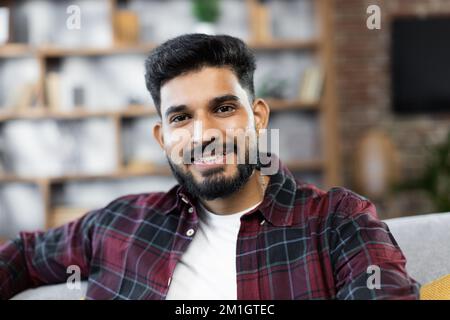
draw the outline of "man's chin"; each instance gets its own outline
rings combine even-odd
[[[205,167],[199,169],[196,165],[191,165],[189,169],[194,177],[198,178],[197,181],[201,180],[205,178],[219,177],[224,178],[231,178],[237,174],[237,167],[234,165],[223,165],[213,166],[209,168]]]
[[[213,200],[219,198],[224,198],[238,191],[248,180],[253,172],[255,166],[251,165],[238,165],[234,164],[218,166],[207,170],[198,171],[191,165],[177,166],[169,160],[169,164],[175,177],[181,186],[184,186],[192,196],[204,199],[205,200]]]
[[[198,173],[194,176],[197,176],[197,179],[195,179],[197,183],[201,183],[205,181],[206,180],[210,180],[214,179],[225,178],[225,170],[222,168],[213,168],[215,169],[211,169],[204,171],[200,172],[202,173]]]

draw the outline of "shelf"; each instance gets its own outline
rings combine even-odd
[[[14,175],[8,174],[1,174],[0,172],[0,183],[27,183],[38,184],[43,181],[47,180],[46,178],[36,177],[22,177]]]
[[[269,99],[264,99],[268,104],[271,110],[271,111],[275,111],[298,110],[305,110],[303,111],[312,110],[317,110],[321,107],[319,103],[309,102],[305,102],[298,100],[291,100],[275,99],[267,98]]]
[[[0,57],[11,57],[37,55],[46,58],[60,58],[76,56],[84,56],[89,57],[128,54],[147,54],[159,44],[145,43],[133,45],[121,46],[116,45],[111,47],[101,47],[97,48],[93,47],[80,48],[76,48],[53,46],[42,46],[38,47],[26,44],[18,43],[13,43],[0,46]],[[248,42],[249,47],[256,51],[279,50],[317,50],[320,46],[320,42],[316,40],[291,40],[276,39],[266,42],[258,42],[252,41]]]
[[[34,54],[36,52],[29,45],[25,44],[11,43],[12,44],[2,45],[0,47],[0,57],[7,57],[11,58],[29,56]]]
[[[154,44],[139,44],[128,46],[123,46],[101,47],[96,48],[94,47],[76,48],[53,46],[40,46],[38,47],[26,44],[20,44],[17,43],[13,44],[9,44],[0,46],[0,57],[10,57],[32,55],[37,55],[46,58],[59,58],[75,56],[103,56],[125,54],[144,54],[149,52],[157,46]]]
[[[303,171],[319,171],[323,170],[324,166],[324,162],[322,160],[318,159],[316,160],[307,160],[289,161],[285,162],[286,166],[292,171],[296,172]]]
[[[118,114],[123,118],[130,118],[142,116],[153,116],[158,115],[156,108],[153,106],[149,107],[139,106],[130,106],[130,107],[123,111]]]
[[[30,108],[27,112],[0,112],[0,122],[3,122],[11,120],[24,119],[79,119],[97,117],[115,117],[130,118],[144,116],[152,116],[157,115],[156,107],[144,106],[137,106],[130,106],[124,110],[112,111],[92,111],[84,109],[80,107],[70,111],[52,111],[45,107]],[[265,99],[272,111],[299,110],[318,110],[321,105],[318,103],[307,103],[297,100]]]
[[[54,46],[40,47],[37,51],[41,56],[49,58],[67,57],[76,56],[105,56],[109,55],[130,54],[142,54],[150,52],[150,51],[157,46],[154,44],[139,44],[131,46],[118,46],[99,48],[67,48]]]
[[[63,183],[69,181],[79,181],[100,180],[123,179],[134,177],[157,176],[170,176],[171,172],[169,167],[164,165],[159,165],[146,169],[148,170],[141,170],[137,171],[133,170],[126,170],[118,171],[113,173],[105,174],[82,174],[66,175],[55,177],[49,178],[50,183],[54,184],[59,183]]]
[[[60,176],[50,177],[23,177],[11,175],[0,175],[0,183],[11,182],[34,183],[38,183],[46,181],[52,184],[62,183],[70,181],[80,181],[99,180],[122,179],[133,177],[158,176],[170,176],[171,172],[169,167],[165,165],[156,165],[150,166],[144,170],[128,170],[126,169],[117,171],[112,173],[98,174],[69,174]]]
[[[256,42],[252,41],[248,42],[251,49],[258,50],[317,50],[320,46],[320,42],[316,40],[291,40],[275,39],[270,41],[264,42]]]
[[[0,47],[0,57],[9,57],[33,55],[38,55],[45,58],[53,58],[77,56],[102,56],[124,54],[139,54],[146,53],[157,46],[154,44],[139,44],[132,46],[124,46],[102,47],[95,48],[95,47],[76,48],[52,46],[42,46],[38,47],[26,44],[13,43],[1,46]]]
[[[99,174],[73,174],[51,177],[22,177],[11,175],[0,175],[0,183],[9,182],[36,183],[47,181],[52,184],[62,183],[70,181],[81,181],[115,179],[124,179],[132,177],[157,176],[171,176],[171,169],[166,165],[154,165],[147,168],[138,170],[126,169],[111,173]],[[323,161],[318,159],[319,160],[308,160],[290,161],[284,162],[291,171],[319,171],[323,169]]]
[[[144,106],[130,106],[124,110],[112,111],[92,111],[84,109],[80,107],[71,111],[52,111],[45,107],[41,107],[27,110],[27,112],[6,112],[0,113],[0,122],[12,120],[23,119],[79,119],[95,117],[119,117],[128,118],[142,116],[149,116],[156,115],[157,113],[154,107]]]

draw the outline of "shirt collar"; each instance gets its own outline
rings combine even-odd
[[[295,202],[297,186],[296,180],[292,174],[288,169],[276,156],[272,156],[272,161],[279,161],[278,172],[270,176],[270,180],[265,193],[264,199],[258,209],[261,211],[267,221],[276,226],[288,226],[292,225],[295,206]]]
[[[259,210],[267,221],[276,226],[288,226],[292,225],[295,207],[295,203],[297,184],[293,175],[283,163],[274,155],[272,155],[272,161],[279,161],[278,171],[274,174],[270,176],[270,180],[266,189],[264,198],[261,204],[255,210]],[[171,212],[176,209],[180,209],[184,205],[195,206],[196,202],[183,186],[177,185],[168,192],[165,202],[161,199],[160,204],[156,204],[162,214],[166,214]],[[167,201],[169,197],[173,201]]]

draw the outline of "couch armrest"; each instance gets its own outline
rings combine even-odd
[[[84,298],[86,293],[87,287],[87,282],[83,281],[81,284],[81,289],[69,289],[66,283],[53,285],[47,285],[32,289],[29,289],[18,294],[10,300],[80,300]]]

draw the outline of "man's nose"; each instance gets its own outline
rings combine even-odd
[[[221,140],[220,139],[220,132],[216,125],[212,120],[207,117],[199,117],[194,121],[192,137],[192,141],[194,145],[201,145],[205,143],[211,142],[217,139]]]

